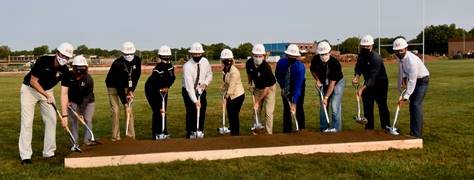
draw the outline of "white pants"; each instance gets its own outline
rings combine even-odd
[[[21,107],[21,126],[19,140],[18,144],[19,146],[20,157],[22,160],[27,159],[31,159],[32,153],[33,153],[31,145],[32,139],[33,128],[33,124],[35,109],[36,104],[39,103],[40,107],[40,110],[45,127],[44,134],[44,143],[42,155],[44,157],[50,157],[55,155],[56,145],[56,122],[57,118],[53,107],[49,104],[47,102],[45,97],[33,88],[23,84],[20,91]],[[45,92],[55,99],[53,93],[54,89],[51,89]]]

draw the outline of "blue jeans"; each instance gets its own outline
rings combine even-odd
[[[410,135],[413,136],[420,138],[422,137],[423,119],[423,102],[426,92],[428,88],[429,81],[429,77],[428,76],[426,77],[417,79],[416,85],[414,90],[412,94],[409,99],[410,101],[409,107],[410,111]]]
[[[329,97],[328,101],[329,103],[327,111],[328,111],[328,115],[331,114],[332,118],[332,127],[336,129],[337,131],[341,131],[342,129],[342,99],[344,91],[345,85],[345,79],[343,78],[337,82],[332,95]],[[320,131],[324,130],[328,128],[328,123],[327,123],[323,107],[323,106],[320,102]],[[323,94],[323,95],[327,93],[327,88],[325,88]]]

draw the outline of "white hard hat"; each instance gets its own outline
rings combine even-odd
[[[252,49],[252,53],[256,55],[262,55],[266,54],[264,45],[262,44],[257,44],[255,45],[254,45]]]
[[[73,47],[70,43],[66,42],[65,42],[61,44],[60,44],[57,49],[61,54],[67,57],[71,58],[73,55]]]
[[[393,43],[393,50],[400,50],[405,48],[408,47],[407,41],[405,39],[401,38],[397,38]]]
[[[76,55],[73,59],[72,64],[74,66],[88,66],[87,60],[86,59],[83,55],[79,55],[77,57]]]
[[[300,51],[298,46],[294,44],[290,44],[285,52],[285,54],[293,56],[301,56]]]
[[[204,53],[205,51],[203,50],[203,46],[200,44],[202,43],[196,42],[194,43],[193,43],[189,51],[189,53]]]
[[[365,46],[369,46],[374,44],[374,40],[372,36],[370,35],[366,35],[361,39],[360,44],[360,45]]]
[[[229,49],[223,49],[221,52],[220,59],[230,59],[234,58],[232,51]]]
[[[171,56],[172,54],[171,50],[168,46],[164,45],[165,46],[162,46],[159,48],[158,55],[167,56]]]
[[[125,54],[134,54],[136,51],[136,49],[133,43],[128,41],[126,43],[125,41],[122,45],[122,47],[121,52]]]
[[[319,43],[317,49],[318,54],[326,54],[330,52],[331,51],[331,47],[329,43],[325,41],[323,41]]]

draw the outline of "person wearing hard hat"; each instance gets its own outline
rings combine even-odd
[[[294,44],[290,44],[285,52],[287,57],[279,60],[276,67],[275,74],[277,81],[280,86],[281,90],[281,94],[284,106],[283,115],[283,133],[288,133],[292,132],[292,123],[291,112],[295,112],[298,122],[299,130],[305,130],[305,121],[303,105],[304,104],[305,86],[305,68],[304,64],[296,59],[301,56],[298,46]]]
[[[19,144],[19,151],[22,164],[31,164],[32,149],[31,144],[32,139],[34,115],[36,104],[39,104],[40,110],[45,127],[44,136],[44,143],[42,156],[48,158],[55,157],[56,143],[56,114],[55,110],[51,104],[55,104],[54,91],[54,86],[61,80],[69,75],[69,70],[66,64],[69,59],[73,56],[73,46],[69,43],[62,43],[57,48],[55,56],[48,56],[48,55],[39,57],[29,73],[25,76],[20,90],[21,116]],[[63,127],[67,127],[67,111],[62,111],[62,118],[61,123]]]
[[[239,115],[243,102],[245,98],[245,92],[241,81],[240,72],[234,65],[234,57],[232,51],[229,49],[222,50],[220,58],[223,66],[223,80],[224,82],[221,88],[223,92],[225,100],[226,107],[228,114],[229,124],[231,136],[235,136],[240,135],[240,130]]]
[[[401,93],[403,88],[407,91],[403,94],[402,99],[399,100],[399,105],[403,107],[405,101],[410,100],[409,104],[410,114],[410,135],[415,137],[422,138],[423,118],[423,102],[429,83],[429,77],[430,73],[420,58],[411,52],[407,50],[408,45],[405,39],[401,38],[397,38],[393,43],[393,49],[396,55],[399,62],[398,83],[398,88]]]
[[[359,84],[359,78],[362,74],[364,77],[364,84],[360,87],[356,93],[356,96],[362,97],[364,110],[364,114],[367,120],[367,124],[365,124],[365,129],[374,129],[374,101],[377,102],[379,112],[381,129],[385,129],[386,126],[390,126],[390,115],[387,104],[388,80],[384,64],[383,59],[377,52],[373,51],[373,47],[374,41],[372,36],[366,35],[360,40],[360,50],[355,67],[355,72],[352,81],[353,85]],[[363,124],[365,122],[358,122]]]
[[[257,114],[262,114],[261,111],[264,111],[265,123],[265,131],[269,134],[273,134],[273,114],[275,106],[275,88],[276,80],[271,68],[269,64],[265,60],[265,55],[266,53],[263,44],[255,44],[252,49],[252,56],[246,63],[246,69],[248,80],[248,88],[251,93],[255,96],[255,103],[253,108],[257,109]],[[253,129],[257,129],[255,122]],[[257,131],[252,133],[258,133]]]
[[[134,124],[134,117],[132,107],[130,106],[134,99],[134,92],[141,74],[141,59],[135,55],[136,49],[132,42],[123,42],[121,50],[122,56],[117,59],[113,62],[107,75],[105,80],[108,92],[109,99],[109,103],[111,107],[112,117],[112,141],[116,141],[121,139],[120,134],[119,118],[120,114],[120,107],[119,103],[121,102],[125,109],[130,109],[128,129],[126,133],[128,137],[135,138]]]
[[[322,88],[323,99],[321,101],[322,103],[320,107],[320,132],[338,132],[342,130],[342,99],[344,91],[345,85],[345,80],[342,71],[342,67],[339,61],[330,54],[331,50],[331,47],[329,43],[325,41],[323,41],[318,44],[317,49],[318,54],[313,57],[310,68],[312,75],[316,81],[316,88]],[[324,107],[322,106],[328,107],[330,106],[332,108],[326,108],[327,110],[331,109],[331,112],[327,112],[329,116],[330,113],[332,117],[332,128],[329,128],[329,125],[327,121],[330,117],[325,117]]]
[[[82,55],[78,55],[73,58],[72,63],[73,68],[71,72],[71,76],[63,79],[61,83],[61,93],[65,93],[61,97],[61,103],[62,111],[65,112],[68,110],[68,106],[70,106],[74,111],[83,116],[84,120],[88,126],[92,131],[92,119],[95,109],[95,97],[93,92],[94,84],[92,77],[88,72],[88,64],[86,58]],[[78,121],[79,121],[70,109],[68,112],[68,118],[71,122],[71,131],[73,136],[77,140],[79,136],[78,131]],[[85,145],[90,145],[92,136],[89,131],[85,129],[84,137],[83,141]]]
[[[183,98],[186,108],[186,138],[190,138],[193,132],[197,134],[197,131],[204,132],[204,128],[205,114],[207,105],[206,92],[208,85],[211,83],[213,74],[211,66],[208,61],[203,55],[204,52],[203,47],[200,43],[196,42],[191,47],[189,51],[191,58],[183,66],[183,83],[182,94]],[[199,129],[196,128],[197,112],[198,108],[200,110],[199,125]]]
[[[148,102],[151,107],[153,112],[152,119],[152,139],[154,140],[165,139],[169,137],[168,130],[166,126],[166,115],[165,118],[165,124],[162,123],[162,113],[167,109],[166,107],[168,103],[169,88],[172,86],[176,78],[174,72],[174,68],[170,61],[172,53],[170,48],[166,45],[160,47],[158,53],[159,62],[154,68],[151,75],[147,80],[145,84],[145,92]],[[163,96],[165,103],[165,109],[162,109],[163,105]]]

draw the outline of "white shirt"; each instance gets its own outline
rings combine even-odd
[[[405,95],[402,97],[405,99],[409,99],[410,96],[413,92],[415,88],[417,79],[422,78],[429,76],[429,71],[419,57],[415,55],[409,51],[407,51],[405,57],[401,59],[396,58],[399,60],[399,67],[398,86],[400,93],[402,90],[402,80],[407,77],[407,89]]]
[[[196,89],[194,89],[197,76],[197,64],[191,57],[183,66],[183,86],[186,90],[191,100],[195,103],[197,102],[196,91],[199,87],[200,86],[196,85]],[[200,74],[198,84],[204,85],[208,85],[207,86],[211,83],[213,75],[211,66],[206,58],[202,57],[200,61],[199,60],[200,68]]]

